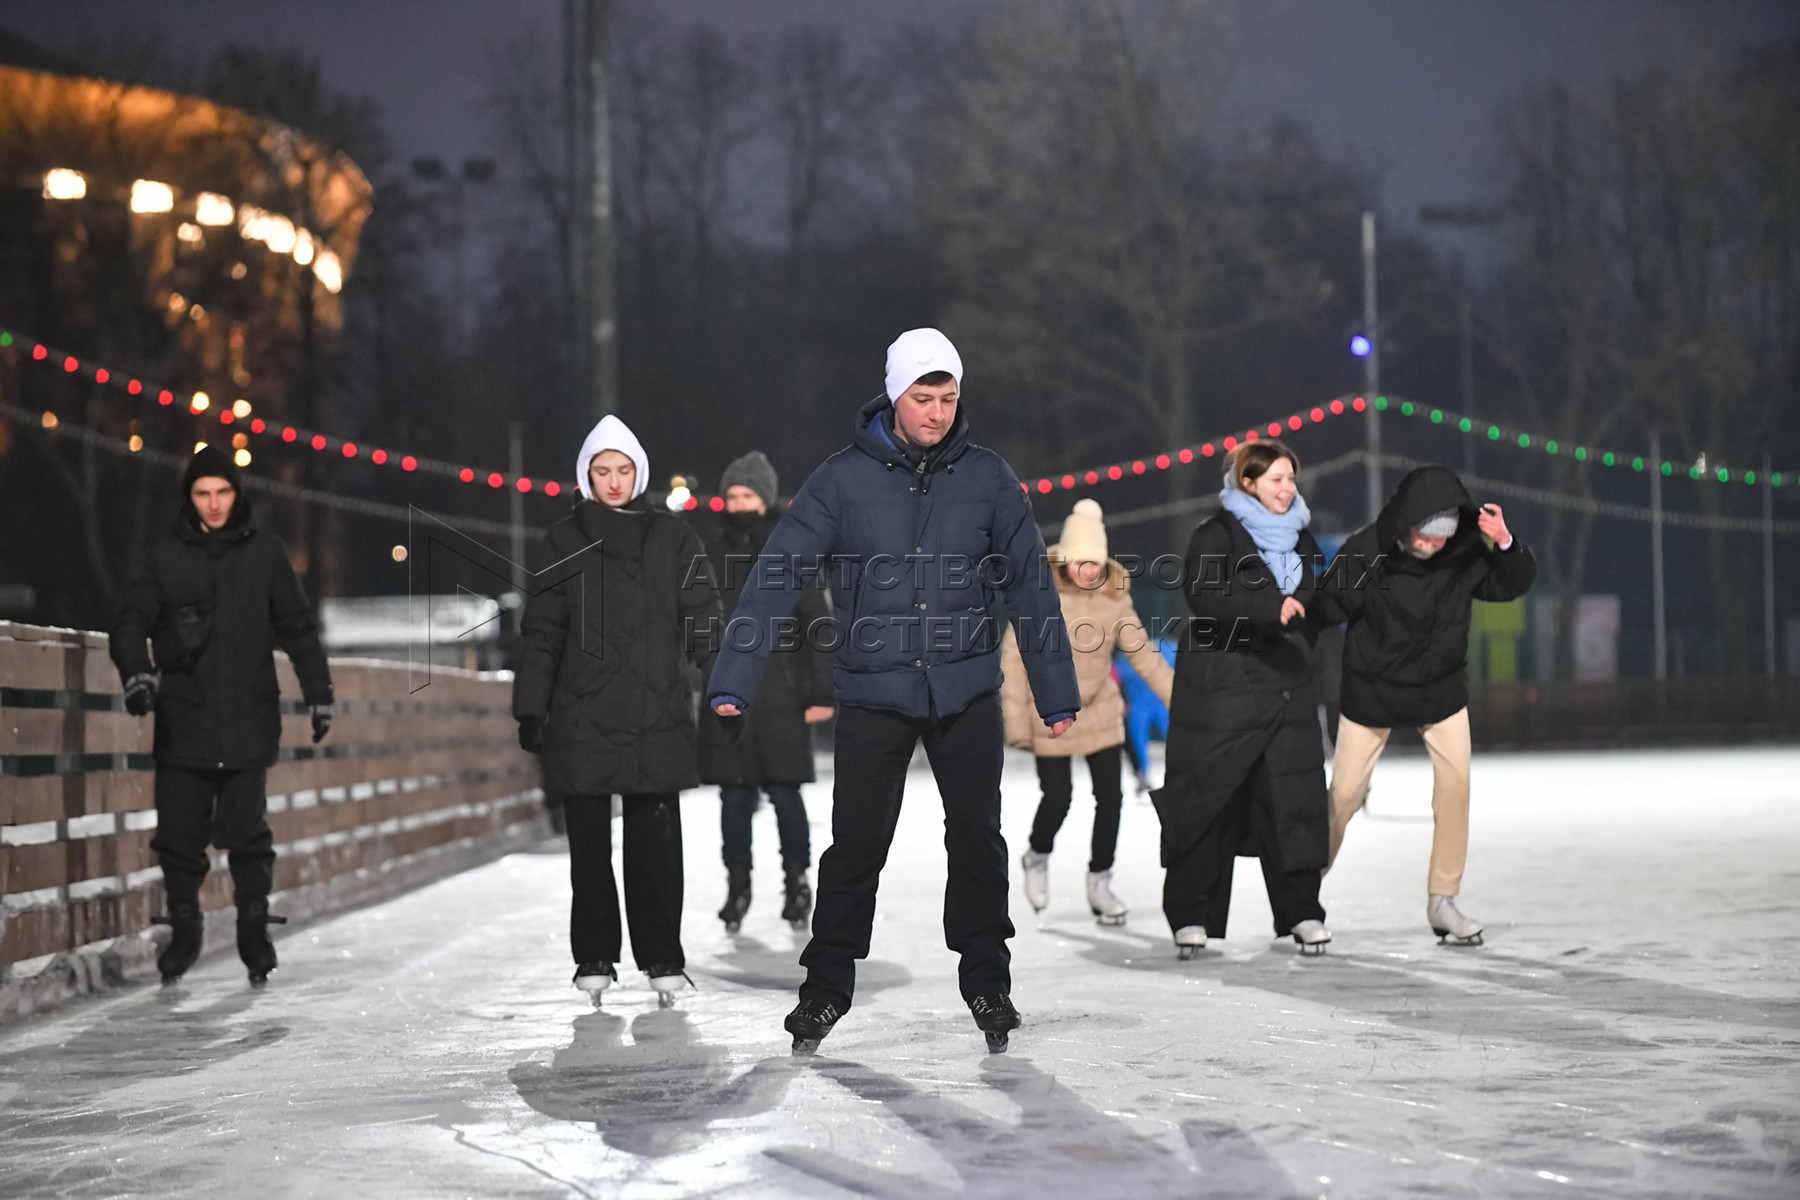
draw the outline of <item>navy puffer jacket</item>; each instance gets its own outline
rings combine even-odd
[[[1042,716],[1079,711],[1080,695],[1043,540],[1018,478],[999,454],[970,442],[962,411],[942,442],[921,456],[903,451],[893,435],[890,403],[880,396],[860,409],[853,445],[832,456],[809,477],[766,545],[730,623],[710,682],[709,697],[728,695],[752,701],[776,634],[807,580],[824,570],[832,591],[834,628],[812,632],[837,643],[834,688],[841,704],[894,711],[911,717],[952,716],[1002,684],[994,601],[1001,596],[1020,642],[1032,693]]]

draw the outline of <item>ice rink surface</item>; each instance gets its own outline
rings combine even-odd
[[[1081,896],[1092,805],[1079,797],[1052,860],[1050,909],[1035,917],[1018,893],[1017,864],[1037,795],[1029,758],[1009,752],[1005,825],[1013,850],[1014,996],[1027,1021],[1005,1056],[989,1056],[956,992],[954,959],[941,945],[941,820],[929,774],[915,769],[855,1007],[812,1060],[792,1059],[780,1021],[793,1002],[802,937],[782,924],[775,826],[766,805],[757,817],[755,899],[741,935],[728,937],[712,914],[724,898],[715,791],[686,796],[687,950],[697,988],[665,1011],[629,964],[599,1012],[568,986],[566,856],[554,842],[380,905],[291,931],[279,943],[283,964],[266,993],[249,990],[236,959],[211,957],[175,988],[140,987],[0,1032],[0,1196],[1091,1197],[1800,1197],[1800,749],[1517,756],[1478,755],[1465,910],[1488,924],[1483,948],[1441,948],[1424,925],[1430,770],[1422,758],[1389,758],[1323,892],[1336,940],[1322,960],[1272,940],[1259,872],[1240,863],[1230,940],[1183,964],[1160,914],[1156,819],[1147,801],[1128,795],[1115,888],[1134,909],[1125,928],[1098,929]],[[828,841],[828,782],[808,788],[816,852]]]

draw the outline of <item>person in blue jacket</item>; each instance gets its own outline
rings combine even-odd
[[[1121,652],[1116,652],[1114,658],[1115,668],[1126,704],[1125,718],[1128,748],[1140,793],[1150,790],[1149,762],[1151,740],[1155,738],[1166,740],[1168,733],[1168,709],[1150,685]],[[1177,648],[1170,639],[1159,639],[1158,647],[1164,659],[1173,666]]]
[[[1081,702],[1046,548],[1021,483],[1001,455],[973,443],[960,401],[962,362],[950,340],[933,328],[903,333],[887,351],[886,393],[860,408],[853,443],[826,460],[805,483],[763,549],[726,631],[708,691],[708,703],[721,717],[741,716],[755,700],[760,675],[778,636],[802,589],[827,570],[835,619],[831,628],[797,631],[835,644],[836,739],[832,845],[820,859],[812,937],[800,960],[808,974],[785,1024],[797,1052],[811,1052],[852,1004],[856,961],[869,954],[878,882],[895,829],[914,747],[923,742],[943,800],[948,871],[944,913],[946,944],[960,956],[959,990],[995,1051],[1020,1022],[1010,996],[1007,848],[999,828],[1003,735],[999,636],[991,606],[1001,597],[1017,637],[1039,715],[1056,736],[1072,725]]]

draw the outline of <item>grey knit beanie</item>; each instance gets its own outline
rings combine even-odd
[[[775,469],[764,453],[759,450],[752,450],[729,464],[724,471],[721,481],[721,494],[735,486],[745,486],[756,492],[766,506],[773,506],[778,500],[778,478]]]

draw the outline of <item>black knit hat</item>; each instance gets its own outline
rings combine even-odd
[[[210,444],[200,448],[194,455],[184,474],[182,482],[182,496],[184,500],[188,498],[196,481],[208,477],[219,477],[225,479],[235,491],[242,491],[241,472],[228,452]]]
[[[752,450],[735,460],[726,467],[721,480],[721,492],[728,491],[731,486],[745,486],[756,492],[766,507],[775,505],[779,495],[777,474],[772,464],[761,450]]]

